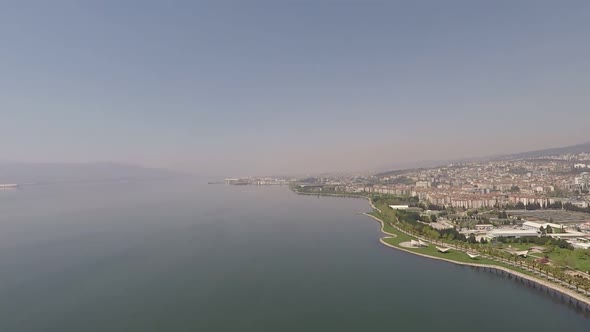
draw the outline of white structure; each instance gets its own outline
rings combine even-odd
[[[407,205],[389,205],[389,207],[395,210],[406,210],[410,207]]]
[[[570,238],[577,238],[582,237],[586,235],[585,233],[579,232],[572,230],[568,230],[564,233],[556,233],[546,234],[549,236],[553,238],[561,239]]]
[[[522,251],[516,251],[512,253],[517,256],[521,256],[525,258],[527,257],[529,250],[526,250]]]
[[[490,231],[486,236],[491,239],[498,237],[513,237],[517,238],[522,237],[534,237],[538,236],[538,231],[536,230],[532,230],[522,229],[524,230],[516,229],[495,229],[497,230]]]
[[[590,187],[590,173],[588,172],[582,172],[578,176],[574,178],[574,184],[584,188]]]
[[[553,229],[553,233],[546,233],[546,235],[555,238],[559,239],[566,238],[574,238],[583,237],[587,234],[580,232],[578,232],[572,229],[565,229],[562,225],[551,223],[538,223],[527,221],[523,223],[523,229],[532,231],[533,230],[540,231],[541,226],[546,230],[549,225]]]
[[[430,186],[430,182],[426,181],[418,181],[418,183],[417,181],[415,185],[416,187],[417,188],[429,188]]]
[[[444,253],[445,253],[449,252],[451,248],[447,247],[442,247],[436,246],[436,248],[439,252]]]
[[[495,227],[491,224],[477,224],[473,227],[475,227],[475,230],[482,231],[490,231]]]
[[[420,240],[416,241],[415,240],[411,240],[411,246],[416,247],[428,247],[428,244]]]
[[[545,230],[549,225],[553,229],[562,229],[562,225],[551,223],[538,223],[529,221],[525,221],[522,225],[523,229],[531,230],[535,230],[539,231],[542,226]]]
[[[590,243],[580,242],[574,242],[570,244],[572,245],[574,249],[590,249]]]

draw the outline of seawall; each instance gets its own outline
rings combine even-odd
[[[465,266],[490,272],[515,280],[551,295],[563,302],[574,307],[585,315],[590,317],[590,299],[574,291],[541,279],[537,278],[500,266],[461,262],[453,260],[428,255],[416,252],[392,245],[384,241],[384,240],[390,237],[385,237],[378,240],[384,245],[401,251],[431,259],[443,261],[458,265]],[[382,230],[384,226],[383,220],[368,214],[364,214],[380,222]],[[391,233],[384,232],[386,235]]]
[[[296,190],[292,190],[296,193],[300,195],[324,196],[339,197],[355,198],[359,198],[367,200],[372,208],[381,212],[372,202],[370,198],[370,197],[362,195],[348,194],[327,193],[316,193],[300,192]]]
[[[568,305],[582,313],[586,316],[590,317],[590,298],[584,296],[574,290],[566,288],[548,281],[531,276],[500,266],[461,262],[443,258],[428,255],[416,252],[392,245],[384,241],[384,239],[394,237],[397,235],[385,231],[385,226],[384,221],[375,216],[366,213],[362,214],[373,219],[381,224],[381,232],[390,236],[378,239],[384,245],[411,254],[442,261],[488,272],[519,282],[528,287],[533,288],[546,294],[559,301]],[[369,196],[357,195],[340,194],[324,193],[305,193],[294,190],[298,194],[307,195],[343,197],[361,198],[366,199],[372,208],[381,212],[372,202]]]

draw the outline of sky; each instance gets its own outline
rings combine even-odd
[[[475,1],[348,1],[344,0],[286,1],[24,1],[0,1],[0,160],[35,162],[118,162],[207,174],[231,176],[381,170],[403,163],[425,160],[444,160],[561,146],[590,141],[590,1]]]

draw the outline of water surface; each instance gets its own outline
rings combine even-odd
[[[305,196],[297,195],[282,187],[208,185],[198,181],[155,181],[45,185],[0,192],[0,331],[376,331],[386,329],[405,331],[495,331],[501,329],[532,331],[590,331],[590,320],[555,300],[511,281],[488,273],[413,256],[379,244],[379,225],[373,220],[356,213],[369,210],[367,202],[360,199]]]

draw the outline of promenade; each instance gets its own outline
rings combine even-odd
[[[510,275],[521,280],[525,280],[564,295],[568,297],[572,303],[585,312],[590,313],[590,291],[580,289],[576,290],[575,286],[566,283],[558,279],[522,265],[517,264],[512,261],[489,255],[481,254],[484,259],[496,262],[498,264],[481,264],[473,262],[465,262],[431,255],[419,252],[420,248],[412,249],[406,248],[387,242],[387,239],[391,239],[397,237],[398,235],[385,230],[385,222],[377,217],[367,213],[363,214],[377,221],[381,224],[381,231],[388,236],[384,237],[379,240],[383,245],[409,253],[427,258],[451,263],[459,265],[469,266],[477,268],[483,268],[487,270],[494,269]],[[412,234],[398,227],[392,223],[387,224],[395,229],[395,230],[412,238],[421,240],[432,245],[437,245],[438,243],[426,238]],[[452,247],[453,250],[467,254],[470,250]]]

